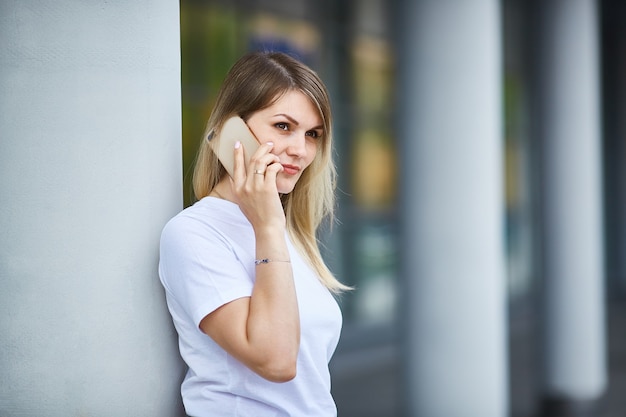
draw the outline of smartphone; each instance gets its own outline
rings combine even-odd
[[[233,177],[234,171],[234,146],[236,141],[240,141],[244,149],[246,167],[248,164],[251,156],[258,148],[260,144],[254,135],[243,120],[239,116],[234,116],[227,120],[220,131],[216,135],[214,129],[208,134],[207,139],[211,147],[231,177]]]

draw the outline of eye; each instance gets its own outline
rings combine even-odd
[[[276,123],[274,126],[281,130],[285,131],[289,130],[289,128],[288,124],[283,122],[278,122],[280,123]]]
[[[315,130],[311,130],[306,132],[306,136],[312,137],[312,138],[316,139],[320,137],[321,135],[321,133]]]

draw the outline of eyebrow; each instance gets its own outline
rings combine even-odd
[[[299,122],[292,117],[287,114],[283,113],[278,113],[280,114],[275,114],[274,117],[279,116],[280,116],[284,117],[297,126],[299,126]],[[309,130],[323,130],[323,125],[320,125],[316,126]]]

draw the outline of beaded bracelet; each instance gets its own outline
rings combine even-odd
[[[290,263],[290,260],[275,260],[267,258],[263,258],[265,259],[258,259],[254,261],[255,265],[266,264],[272,262],[279,262]]]

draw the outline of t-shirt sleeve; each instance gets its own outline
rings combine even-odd
[[[191,218],[175,217],[165,227],[161,236],[159,271],[161,280],[166,290],[197,325],[207,315],[221,306],[233,300],[251,295],[254,283],[250,270],[245,267],[237,252],[228,239],[215,230]]]

